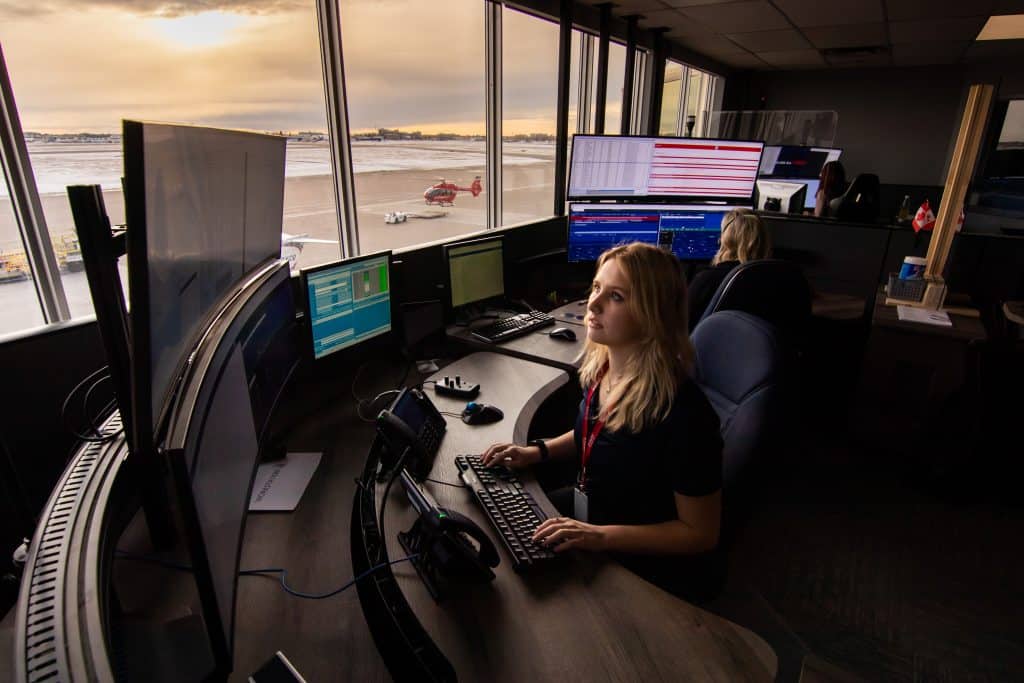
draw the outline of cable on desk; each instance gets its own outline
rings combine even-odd
[[[339,588],[322,594],[311,594],[298,591],[289,586],[286,581],[287,570],[283,568],[273,568],[242,570],[238,572],[238,576],[265,576],[273,574],[280,574],[279,580],[282,587],[287,593],[296,597],[308,599],[324,599],[340,593],[374,572],[384,567],[416,559],[419,553],[415,553],[398,559],[380,563],[368,569],[352,579]],[[119,550],[114,553],[122,559],[151,563],[170,569],[190,573],[194,570],[189,566],[167,561],[151,556],[135,555]]]
[[[74,387],[65,398],[60,411],[60,418],[62,426],[70,433],[81,441],[93,443],[103,443],[114,439],[124,428],[107,434],[103,433],[101,427],[97,425],[97,420],[116,407],[116,399],[108,403],[95,415],[88,415],[88,401],[97,387],[110,378],[108,371],[109,367],[105,365],[87,376]],[[82,433],[68,424],[68,409],[74,398],[87,384],[89,385],[84,394],[80,411],[92,433]]]
[[[469,488],[466,484],[459,483],[459,484],[438,480],[427,477],[425,480],[434,483],[448,486],[456,488]]]
[[[457,413],[446,411],[439,411],[440,414],[453,417],[459,418],[463,417],[461,413]]]
[[[290,595],[300,598],[318,600],[328,598],[341,593],[372,573],[384,567],[416,559],[420,554],[415,553],[398,559],[382,562],[368,569],[337,589],[321,594],[311,594],[297,591],[286,584],[287,570],[282,568],[274,568],[247,570],[240,571],[238,576],[266,576],[272,574],[281,574],[279,579],[281,587]]]

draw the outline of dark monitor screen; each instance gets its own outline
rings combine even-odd
[[[660,246],[669,250],[681,260],[710,260],[719,248],[722,217],[735,207],[725,207],[718,205],[698,205],[688,206],[571,204],[569,213],[568,260],[572,262],[596,261],[600,254],[613,246],[637,241]]]
[[[318,359],[389,332],[392,326],[389,265],[390,251],[358,257],[305,270],[301,274],[301,287],[306,296],[308,327],[311,335],[313,356]]]
[[[577,135],[573,138],[567,197],[571,200],[593,200],[598,199],[680,201],[723,201],[732,204],[750,204],[764,146],[764,142],[685,138]]]
[[[452,309],[502,296],[504,292],[504,270],[503,239],[499,236],[445,245],[444,249],[448,267],[450,299]]]
[[[134,417],[140,431],[136,438],[151,440],[171,392],[174,378],[203,325],[224,296],[247,273],[269,259],[280,258],[286,139],[279,136],[193,126],[124,121],[124,151],[131,336],[133,349]]]
[[[259,449],[259,445],[250,402],[242,349],[236,342],[210,395],[200,433],[195,446],[191,483],[197,519],[210,572],[210,577],[225,640],[230,652],[233,641],[235,596],[239,551]]]

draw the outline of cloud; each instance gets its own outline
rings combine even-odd
[[[94,10],[116,10],[140,16],[156,16],[166,18],[173,18],[213,11],[220,11],[241,14],[264,15],[292,11],[306,7],[309,3],[298,0],[149,0],[50,0],[34,3],[27,8],[23,2],[9,1],[0,1],[0,16],[35,16],[47,14],[62,14],[69,11],[80,12]]]

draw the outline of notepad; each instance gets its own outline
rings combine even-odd
[[[898,319],[901,321],[914,322],[940,326],[952,327],[952,322],[948,313],[942,310],[938,311],[916,307],[898,305],[897,308]]]
[[[260,465],[254,481],[249,507],[249,511],[290,511],[295,509],[319,464],[322,454],[318,452],[288,453],[284,459]]]

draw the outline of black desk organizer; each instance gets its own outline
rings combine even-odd
[[[896,273],[890,273],[888,279],[887,294],[889,298],[918,302],[922,301],[925,293],[927,281],[923,279],[900,279]]]

